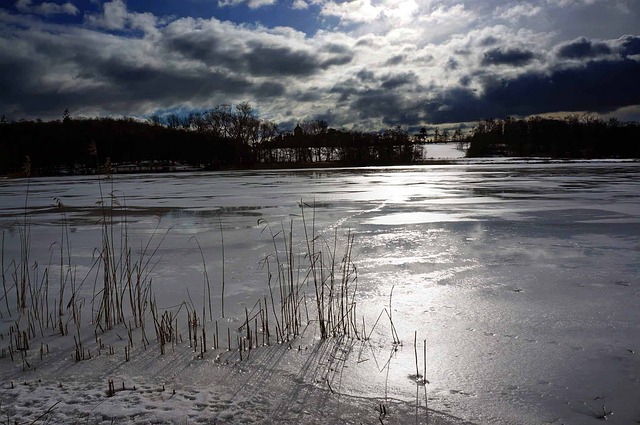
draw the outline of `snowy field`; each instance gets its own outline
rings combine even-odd
[[[0,423],[302,423],[561,424],[634,423],[640,420],[640,163],[628,161],[575,162],[506,159],[469,161],[440,166],[114,176],[101,182],[95,176],[0,181],[0,228],[3,232],[3,281],[0,356]],[[341,281],[348,236],[353,238],[347,279],[355,307],[347,331],[325,339],[320,337],[302,213],[308,230],[316,236],[317,249],[335,255],[323,257]],[[110,260],[118,278],[127,274],[123,252],[131,252],[131,270],[144,281],[146,325],[138,327],[125,300],[124,320],[107,329],[100,315],[104,273],[105,208],[114,218],[107,232],[114,254]],[[280,342],[274,335],[275,315],[269,316],[273,335],[266,337],[263,316],[254,316],[257,301],[275,311],[269,284],[276,285],[276,253],[300,294],[298,315],[304,319],[299,331]],[[171,335],[162,354],[151,302],[159,313],[172,314]],[[195,344],[190,337],[187,314],[195,312],[197,333]],[[129,299],[128,286],[121,282],[121,299]]]

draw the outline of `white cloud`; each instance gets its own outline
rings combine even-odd
[[[129,12],[126,5],[123,0],[115,0],[103,4],[103,12],[100,14],[85,14],[85,23],[92,26],[109,30],[140,29],[151,35],[157,33],[156,26],[158,21],[156,17],[149,13],[141,13]]]
[[[59,14],[77,15],[79,12],[78,8],[71,2],[67,2],[63,4],[59,4],[50,2],[44,2],[37,5],[32,5],[32,0],[18,0],[15,5],[17,10],[24,13],[31,13],[48,16]]]
[[[105,3],[104,5],[103,22],[102,22],[105,27],[109,29],[124,29],[127,21],[127,15],[128,15],[126,6],[122,0],[114,0],[114,1]]]
[[[569,7],[576,6],[591,5],[604,0],[545,0],[548,5],[560,7]]]
[[[414,0],[365,0],[337,1],[332,0],[324,2],[321,13],[326,16],[333,16],[338,18],[345,23],[355,22],[364,23],[370,23],[377,20],[391,20],[394,26],[408,23],[417,16],[421,8],[425,8],[430,2],[418,2]]]
[[[539,6],[528,3],[521,3],[512,6],[508,6],[500,7],[496,10],[496,17],[509,21],[513,21],[514,22],[522,18],[530,18],[540,14],[543,9]]]
[[[456,4],[450,7],[445,6],[440,4],[422,16],[421,15],[420,21],[427,23],[434,24],[463,23],[471,21],[473,18],[473,14],[465,8],[464,4]]]
[[[396,22],[396,24],[405,24],[409,22],[414,19],[419,10],[419,6],[417,2],[413,0],[405,0],[403,1],[399,1],[389,2],[386,8],[383,13],[387,17]]]
[[[295,0],[292,5],[292,8],[295,9],[300,10],[304,10],[309,8],[309,4],[304,0]]]
[[[473,29],[476,23],[480,23],[476,14],[471,11],[466,9],[464,5],[458,4],[448,7],[440,4],[426,10],[420,16],[417,21],[417,26],[421,31],[419,39],[424,43],[441,43],[459,34],[464,34]]]
[[[221,7],[233,6],[237,6],[241,4],[246,4],[249,8],[254,9],[275,4],[277,0],[218,0],[218,6]]]
[[[383,6],[374,6],[370,0],[354,0],[343,2],[329,1],[324,4],[321,12],[323,15],[334,16],[345,22],[369,22],[380,18],[383,11]]]

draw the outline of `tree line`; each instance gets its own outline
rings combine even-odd
[[[27,170],[31,175],[84,174],[108,171],[117,164],[143,164],[160,169],[176,163],[206,169],[264,166],[276,164],[302,164],[329,162],[344,165],[403,164],[419,161],[422,157],[422,146],[403,129],[397,127],[374,133],[333,129],[323,120],[303,121],[292,131],[280,131],[276,123],[258,118],[255,110],[247,102],[235,106],[221,105],[204,112],[182,116],[171,114],[165,117],[153,116],[146,122],[130,118],[72,118],[66,110],[61,121],[37,121],[1,122],[0,127],[0,174],[24,174]]]
[[[567,158],[581,159],[600,158],[640,158],[640,124],[636,122],[621,122],[614,118],[607,120],[589,115],[570,115],[564,118],[545,118],[537,116],[524,119],[487,119],[479,121],[474,127],[468,139],[469,147],[467,153],[468,157],[505,156]]]
[[[459,128],[452,132],[436,129],[431,135],[424,126],[413,136],[399,126],[376,132],[366,132],[330,128],[325,120],[311,120],[300,122],[293,131],[281,131],[276,123],[261,119],[247,102],[236,105],[219,105],[207,111],[186,115],[170,114],[163,117],[153,116],[145,122],[131,118],[72,118],[67,109],[60,120],[44,122],[40,120],[12,122],[0,121],[0,174],[33,175],[82,174],[116,171],[133,171],[175,169],[176,164],[203,169],[245,168],[252,167],[316,165],[322,163],[347,166],[409,164],[422,162],[424,155],[424,145],[429,142],[457,142],[460,148],[467,148],[468,157],[497,156],[535,156],[559,158],[640,158],[640,123],[606,120],[587,115],[572,115],[564,118],[486,119],[478,121],[466,137]]]

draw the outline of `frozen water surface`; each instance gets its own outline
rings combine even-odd
[[[20,258],[17,225],[25,210],[25,193],[32,234],[31,259],[54,264],[63,219],[68,223],[72,257],[79,274],[89,269],[100,241],[100,209],[96,202],[113,192],[121,206],[126,204],[130,238],[138,248],[153,236],[153,247],[161,240],[153,273],[159,303],[167,306],[189,296],[200,300],[203,288],[201,245],[213,287],[215,307],[220,305],[222,230],[224,241],[227,316],[231,322],[243,319],[244,307],[267,295],[262,260],[274,250],[265,222],[276,232],[294,220],[294,231],[300,237],[301,201],[308,221],[314,220],[317,233],[330,237],[336,228],[341,236],[349,230],[355,237],[353,257],[358,269],[358,308],[370,329],[383,309],[390,308],[402,345],[393,348],[388,319],[381,319],[369,343],[351,346],[351,363],[341,371],[338,392],[350,398],[341,405],[310,406],[310,410],[347,412],[345,422],[377,423],[377,415],[365,419],[355,400],[386,399],[413,403],[425,388],[415,385],[414,335],[418,336],[419,368],[422,374],[422,340],[428,341],[428,408],[476,423],[511,424],[515,423],[596,424],[604,411],[609,422],[624,424],[640,421],[640,168],[639,162],[535,162],[490,160],[438,166],[377,168],[255,171],[116,176],[100,185],[94,176],[0,181],[0,225],[5,235],[5,269],[9,258]],[[222,412],[219,421],[263,421],[259,404],[278,404],[273,392],[260,392],[229,409],[222,393],[210,394],[208,402]],[[287,360],[291,380],[306,382],[303,371],[314,377],[311,357],[306,365]],[[215,386],[199,373],[177,398]],[[6,359],[0,359],[9,379],[22,379]],[[82,379],[84,365],[62,361]],[[302,407],[322,388],[310,386]],[[175,403],[155,397],[149,406]],[[14,400],[5,387],[3,406]],[[236,381],[223,381],[237,394]],[[53,199],[62,201],[64,217]],[[184,420],[168,415],[164,421]],[[62,379],[50,371],[49,379]],[[255,411],[255,417],[238,411]],[[297,416],[311,422],[313,417]]]

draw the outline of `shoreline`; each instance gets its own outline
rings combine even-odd
[[[90,172],[84,173],[50,173],[32,175],[28,177],[41,178],[76,176],[155,174],[168,174],[247,171],[294,170],[336,169],[395,168],[452,165],[512,164],[561,164],[582,163],[586,164],[609,163],[640,163],[640,158],[595,158],[591,159],[575,158],[529,157],[463,157],[461,158],[434,158],[408,163],[364,164],[348,164],[340,162],[281,163],[274,163],[256,164],[243,166],[205,167],[173,166],[148,168],[131,171],[126,171],[103,173]],[[24,173],[9,173],[0,176],[0,180],[15,179],[22,179],[27,177]]]

